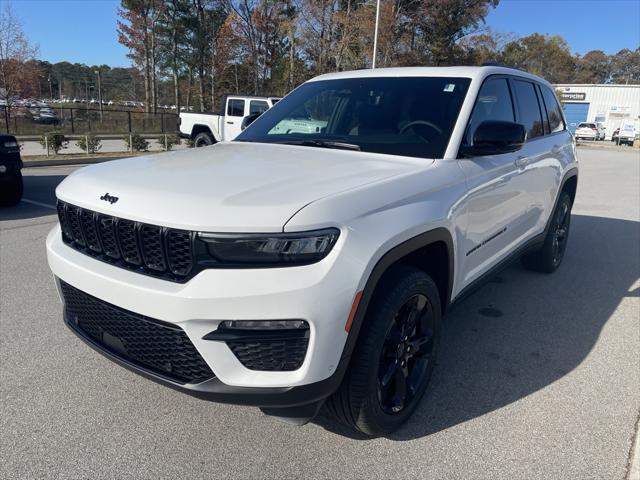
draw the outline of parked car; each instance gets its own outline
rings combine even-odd
[[[0,134],[0,207],[14,206],[20,202],[23,194],[23,182],[21,170],[23,165],[20,155],[20,148],[15,137],[11,135],[4,134]]]
[[[604,140],[606,135],[604,126],[600,123],[588,122],[581,122],[578,126],[575,132],[575,136],[577,140],[583,139],[584,140],[592,140],[596,141],[600,140]]]
[[[631,121],[624,121],[621,126],[617,131],[616,139],[616,143],[620,145],[626,145],[633,146],[636,136],[636,131],[634,123]]]
[[[221,103],[224,107],[221,113],[180,113],[178,122],[181,136],[192,140],[195,147],[199,147],[211,145],[220,141],[231,141],[242,131],[243,119],[247,116],[252,115],[257,116],[272,107],[279,98],[275,97],[265,97],[228,95],[222,98]]]
[[[57,188],[59,224],[47,235],[47,257],[64,303],[64,321],[80,338],[112,360],[155,381],[200,398],[260,407],[265,413],[301,424],[313,418],[322,406],[337,423],[368,435],[385,435],[409,419],[427,389],[436,364],[444,312],[518,256],[528,269],[551,274],[561,265],[568,244],[571,210],[577,187],[576,147],[551,84],[516,68],[485,67],[400,68],[333,73],[309,80],[269,109],[233,140],[206,148],[114,161],[85,167],[65,179]],[[246,98],[231,107],[237,119],[248,112]],[[305,131],[280,128],[293,120],[309,122]]]

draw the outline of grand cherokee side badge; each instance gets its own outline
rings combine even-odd
[[[116,203],[119,199],[119,197],[112,196],[108,194],[108,192],[101,196],[100,199],[101,200],[107,201],[112,204]]]

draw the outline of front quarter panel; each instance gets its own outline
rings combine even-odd
[[[312,203],[293,216],[285,226],[285,231],[301,231],[333,225],[348,231],[348,238],[343,247],[339,261],[350,263],[353,274],[351,298],[364,287],[373,269],[383,255],[396,246],[423,233],[440,228],[446,229],[451,234],[454,252],[458,250],[458,241],[466,226],[460,223],[465,219],[459,202],[466,189],[464,177],[456,161],[436,160],[424,168],[371,185],[366,185]],[[454,289],[459,275],[454,267]]]

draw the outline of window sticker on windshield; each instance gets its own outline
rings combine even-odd
[[[455,88],[455,84],[451,83],[447,84],[446,84],[443,91],[446,92],[453,92]]]

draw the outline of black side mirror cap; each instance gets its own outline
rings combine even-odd
[[[526,130],[523,125],[514,122],[489,120],[482,122],[476,129],[473,136],[473,145],[462,147],[461,152],[465,157],[470,157],[492,155],[514,152],[522,148],[526,140]]]
[[[260,116],[262,112],[257,112],[249,115],[243,118],[241,125],[241,130],[244,130]]]

